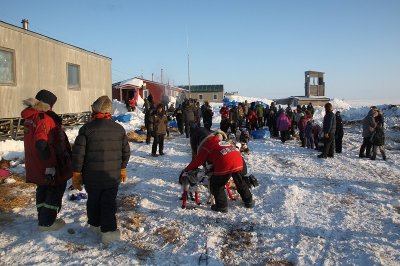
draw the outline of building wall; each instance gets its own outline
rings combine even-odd
[[[19,117],[21,111],[24,107],[21,101],[28,98],[34,97],[40,89],[46,89],[51,91],[57,96],[58,100],[54,107],[54,111],[59,114],[66,113],[76,113],[90,110],[90,106],[100,95],[107,95],[111,98],[111,59],[55,40],[44,36],[2,23],[0,23],[0,47],[14,50],[15,56],[16,85],[0,85],[0,117],[4,118],[11,117]],[[67,77],[67,63],[75,64],[80,66],[80,90],[68,90]]]
[[[200,101],[205,102],[203,101],[214,102],[222,102],[223,98],[223,92],[191,92],[190,94],[190,98],[197,99]],[[217,99],[214,99],[214,95],[217,95]],[[199,98],[199,95],[202,95],[202,99]]]

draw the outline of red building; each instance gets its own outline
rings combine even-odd
[[[176,98],[183,93],[187,93],[187,90],[177,87],[148,80],[138,77],[137,77],[112,84],[112,98],[121,101],[125,101],[134,98],[137,100],[139,96],[143,99],[147,98],[150,93],[153,97],[154,104],[161,103],[164,96],[168,96],[168,102],[175,102]]]

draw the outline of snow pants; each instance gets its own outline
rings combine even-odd
[[[203,122],[204,126],[206,129],[211,130],[212,123],[212,119],[210,120],[208,119],[204,119],[203,117]]]
[[[371,159],[375,160],[377,155],[377,151],[379,148],[380,153],[381,153],[383,161],[384,160],[386,160],[386,156],[383,144],[382,146],[373,145],[372,152],[372,154]]]
[[[229,180],[231,175],[235,183],[236,188],[241,197],[244,203],[248,203],[252,202],[252,195],[247,184],[243,179],[242,175],[239,171],[234,173],[221,176],[212,176],[210,180],[210,186],[211,192],[215,199],[215,203],[218,208],[223,208],[227,207],[227,198],[225,192],[225,185]]]
[[[342,143],[343,135],[335,135],[335,147],[336,153],[342,153]]]
[[[149,128],[149,126],[147,126],[146,129],[146,144],[150,144],[151,138],[151,132]]]
[[[324,137],[324,146],[323,151],[322,153],[324,157],[334,157],[335,145],[335,141],[334,134],[330,133],[329,132],[329,137],[327,138]]]
[[[177,119],[177,123],[178,129],[181,135],[182,133],[183,135],[184,130],[184,126],[183,121],[182,119]]]
[[[315,146],[314,140],[314,136],[312,135],[310,136],[306,136],[306,142],[305,140],[306,146],[309,149],[314,149],[314,144]]]
[[[53,186],[37,186],[36,191],[36,204],[38,215],[38,222],[39,226],[51,226],[54,222],[57,216],[57,213],[61,210],[62,202],[62,198],[66,188],[67,183],[65,182],[64,184]]]
[[[118,186],[113,188],[101,189],[86,187],[85,188],[88,194],[87,207],[88,224],[96,227],[100,226],[101,232],[105,232],[114,231],[117,229],[116,214],[117,208],[116,202],[116,198],[118,190]]]
[[[299,130],[299,135],[301,142],[301,147],[306,147],[305,131],[303,130]]]
[[[189,138],[190,136],[190,131],[191,127],[196,123],[193,121],[185,121],[185,130],[186,138]]]
[[[360,157],[363,157],[364,155],[364,151],[366,151],[365,157],[369,157],[371,156],[371,152],[372,144],[370,138],[372,137],[363,137],[363,142],[360,149],[360,154],[359,152]]]
[[[165,135],[163,134],[159,134],[161,135],[156,135],[154,138],[152,146],[152,154],[156,154],[157,150],[157,146],[158,146],[160,155],[161,154],[163,154],[163,150],[164,144]]]
[[[286,131],[280,131],[280,134],[281,142],[284,143],[288,140],[289,136],[289,130],[284,130]]]

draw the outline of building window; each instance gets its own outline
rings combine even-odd
[[[203,95],[201,94],[198,95],[199,99],[199,100],[203,100]]]
[[[143,92],[143,99],[147,99],[147,98],[149,94],[147,89],[144,89]]]
[[[81,89],[80,84],[80,67],[79,65],[67,63],[68,85],[68,89],[77,90]]]
[[[218,100],[218,95],[216,94],[214,94],[213,97],[214,100]]]
[[[15,56],[14,51],[9,49],[3,48],[0,47],[0,84],[12,85],[15,84]]]

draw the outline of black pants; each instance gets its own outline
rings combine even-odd
[[[379,149],[380,152],[382,156],[383,160],[386,160],[386,156],[383,144],[382,146],[373,145],[372,152],[372,154],[371,159],[375,159],[377,155],[377,150]]]
[[[343,135],[335,135],[335,149],[336,153],[342,153],[342,143]]]
[[[231,133],[235,134],[237,126],[237,123],[235,122],[234,122],[230,123],[230,125]]]
[[[195,122],[193,121],[186,121],[185,124],[185,130],[186,138],[189,138],[190,136],[190,130],[192,126],[193,126]]]
[[[264,125],[263,117],[258,117],[257,120],[258,124],[258,128],[261,128],[262,129]]]
[[[62,198],[66,188],[66,181],[64,184],[53,186],[37,186],[36,191],[36,205],[38,213],[38,222],[39,226],[51,226],[54,222],[57,216],[57,213],[61,210],[62,204]]]
[[[116,187],[105,189],[98,189],[87,187],[85,188],[88,194],[87,207],[88,224],[96,227],[100,226],[101,232],[105,232],[114,231],[117,229],[116,214],[117,209],[116,202],[116,198],[118,190],[118,187]]]
[[[325,138],[324,136],[324,144],[323,153],[322,153],[324,157],[332,157],[334,156],[335,146],[335,141],[334,134],[330,133],[329,132],[328,138]]]
[[[209,119],[204,120],[203,118],[203,123],[205,128],[209,130],[211,130],[212,123],[212,119],[208,120]]]
[[[177,119],[177,123],[178,129],[181,135],[182,133],[183,135],[184,129],[184,125],[182,120],[181,119]]]
[[[372,144],[370,138],[371,137],[364,137],[363,140],[363,142],[360,149],[360,156],[364,155],[364,151],[366,151],[366,157],[370,157],[371,156],[371,152]]]
[[[301,142],[301,147],[306,147],[306,143],[305,132],[304,130],[299,130],[299,135]]]
[[[149,126],[146,126],[146,144],[150,144],[151,138],[151,131],[149,130]]]
[[[163,134],[159,135],[156,135],[154,138],[152,146],[152,154],[156,154],[157,150],[157,145],[159,148],[159,153],[162,154],[163,152],[164,143],[165,135]]]
[[[215,203],[218,208],[223,208],[227,207],[227,200],[225,192],[225,185],[229,180],[232,175],[234,181],[238,192],[245,203],[250,203],[252,200],[252,195],[247,184],[243,179],[241,173],[238,172],[234,173],[221,176],[212,176],[210,180],[210,186],[211,192],[215,199]]]
[[[289,135],[289,131],[287,130],[285,131],[280,131],[281,142],[285,143],[288,139]]]
[[[222,119],[220,123],[220,129],[226,133],[227,133],[228,130],[230,126],[230,123],[229,119]]]

